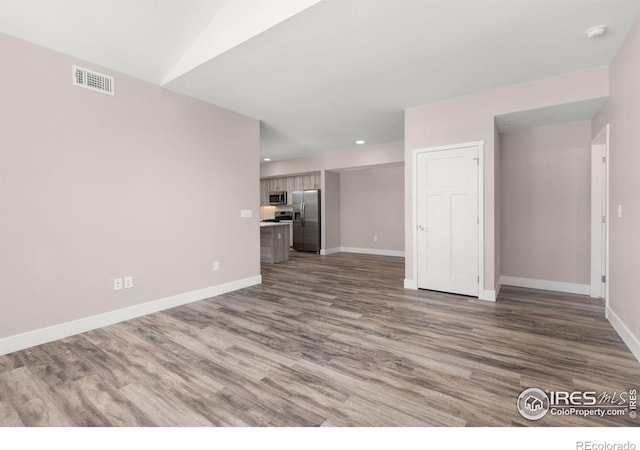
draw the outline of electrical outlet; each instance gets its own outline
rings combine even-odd
[[[220,269],[220,263],[219,261],[215,261],[213,264],[213,271],[219,271]]]
[[[122,278],[117,278],[113,280],[113,290],[116,291],[123,289],[123,283]]]
[[[132,276],[128,276],[124,278],[124,287],[125,289],[132,288],[133,286],[133,278]]]
[[[376,242],[378,241],[378,238],[375,234],[373,237],[373,241]]]

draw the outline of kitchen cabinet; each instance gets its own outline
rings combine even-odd
[[[269,205],[269,192],[283,191],[287,191],[287,205],[292,205],[293,192],[309,189],[320,189],[320,176],[319,172],[314,174],[301,175],[275,178],[264,179],[260,180],[260,197],[261,205]]]
[[[267,224],[261,224],[260,229],[261,262],[274,263],[282,262],[288,260],[289,252],[289,240],[290,236],[288,224],[280,224],[271,223]]]
[[[269,189],[271,192],[284,191],[286,190],[286,182],[284,178],[271,178],[273,179],[269,179]]]
[[[269,180],[267,179],[262,179],[264,180],[260,180],[260,204],[263,205],[268,205],[269,203]]]
[[[292,193],[296,190],[295,187],[295,177],[287,177],[286,180],[286,190],[288,195],[287,196],[287,205],[292,205],[293,201],[293,197]]]
[[[306,175],[302,176],[303,180],[303,190],[308,189],[319,189],[320,187],[320,178],[319,174],[313,174],[309,175]]]

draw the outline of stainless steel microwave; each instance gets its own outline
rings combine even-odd
[[[269,195],[269,204],[272,205],[286,205],[287,203],[287,192],[285,191],[277,191],[275,192],[270,192]]]

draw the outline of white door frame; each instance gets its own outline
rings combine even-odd
[[[601,222],[600,214],[595,214],[593,209],[594,205],[594,201],[602,201],[598,193],[602,193],[602,179],[591,179],[591,250],[592,248],[590,267],[591,267],[590,288],[592,294],[602,290],[597,287],[598,282],[596,273],[604,274],[607,278],[604,284],[604,296],[606,304],[606,310],[608,314],[610,277],[609,270],[609,231],[611,218],[609,205],[610,179],[609,172],[610,162],[609,155],[610,125],[606,124],[591,141],[592,152],[595,145],[604,145],[605,170],[604,179],[604,190],[605,218],[604,225],[605,231],[604,244],[602,241],[602,236],[594,233],[593,229],[600,228]],[[601,252],[594,251],[594,249],[600,249],[603,244],[605,247],[604,267],[602,267],[602,257]],[[593,153],[591,160],[592,170],[592,174],[596,163],[599,167],[602,161],[595,159]]]
[[[412,223],[413,255],[413,280],[410,287],[417,290],[418,282],[418,244],[417,233],[418,199],[417,184],[418,162],[418,155],[422,153],[430,152],[451,150],[472,147],[476,147],[478,156],[478,215],[479,219],[478,234],[478,272],[479,276],[478,299],[495,301],[495,293],[492,297],[484,288],[484,141],[473,141],[464,143],[432,147],[422,148],[412,150],[412,160],[413,164],[412,181],[413,202],[412,207],[413,214]]]

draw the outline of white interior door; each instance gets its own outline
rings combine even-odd
[[[447,150],[424,152],[417,155],[417,170],[416,174],[417,192],[417,281],[418,288],[475,296],[479,296],[478,237],[478,147],[465,147]]]
[[[608,172],[607,168],[608,142],[608,125],[592,140],[591,151],[591,249],[591,265],[590,296],[598,298],[606,298],[607,254],[607,228],[608,224],[607,201]]]

